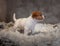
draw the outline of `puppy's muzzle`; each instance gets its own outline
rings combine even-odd
[[[45,17],[46,16],[42,15],[44,21],[45,18]]]

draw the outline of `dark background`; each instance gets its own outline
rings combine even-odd
[[[2,21],[9,22],[13,20],[13,18],[12,18],[14,11],[16,14],[17,19],[18,18],[22,17],[26,17],[30,15],[32,11],[39,10],[39,11],[43,11],[44,13],[49,15],[50,16],[54,16],[58,18],[59,20],[60,16],[60,0],[0,0],[0,21]],[[51,13],[51,14],[50,15],[50,13]]]

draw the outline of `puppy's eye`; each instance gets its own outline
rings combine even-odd
[[[41,14],[40,16],[42,16]]]

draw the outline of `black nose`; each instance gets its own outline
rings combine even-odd
[[[45,16],[44,16],[45,18],[47,17]]]

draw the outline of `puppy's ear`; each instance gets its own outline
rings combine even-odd
[[[32,18],[35,18],[36,16],[36,12],[34,12],[36,11],[32,12]]]
[[[32,14],[32,18],[36,18],[37,16],[41,16],[42,14],[42,12],[38,11],[33,11]]]

